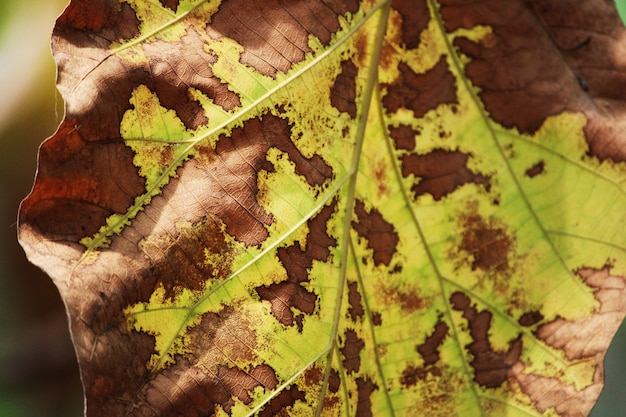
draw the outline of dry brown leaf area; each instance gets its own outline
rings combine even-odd
[[[523,226],[514,227],[498,218],[504,169],[481,170],[479,153],[454,145],[454,128],[441,124],[431,133],[420,122],[437,118],[444,107],[453,116],[463,111],[462,87],[474,92],[481,113],[494,124],[526,138],[538,133],[549,118],[578,111],[587,119],[582,131],[588,148],[583,162],[620,168],[626,161],[626,63],[624,29],[612,5],[605,1],[541,1],[392,0],[386,37],[372,47],[374,36],[356,27],[344,51],[337,38],[374,6],[372,1],[342,0],[265,1],[229,0],[214,10],[205,3],[172,25],[181,30],[176,41],[147,35],[135,1],[73,0],[57,21],[51,44],[59,70],[58,87],[67,103],[65,117],[56,133],[41,145],[35,186],[19,210],[20,239],[31,260],[50,274],[65,301],[83,378],[88,416],[203,416],[221,412],[233,415],[267,395],[259,415],[287,415],[305,404],[321,414],[383,415],[383,392],[399,388],[431,393],[413,405],[399,404],[397,414],[457,407],[453,391],[467,382],[500,395],[522,396],[539,413],[569,417],[587,415],[602,387],[602,358],[626,311],[626,279],[613,270],[623,270],[623,259],[604,258],[599,265],[570,268],[571,278],[587,290],[594,312],[577,318],[548,317],[540,310],[506,304],[498,314],[474,293],[493,284],[493,295],[509,291],[509,278],[520,271],[527,258],[517,256]],[[170,168],[179,144],[167,144],[156,153],[170,173],[159,178],[157,191],[145,189],[150,181],[137,163],[140,152],[130,146],[120,131],[126,114],[144,111],[132,99],[141,85],[154,94],[163,110],[175,113],[185,133],[198,132],[225,114],[243,116],[207,140],[196,143]],[[395,204],[444,206],[469,187],[488,203],[468,201],[446,219],[458,233],[431,243],[415,228],[415,257],[436,264],[417,248],[457,243],[440,257],[452,266],[446,270],[485,280],[466,288],[434,269],[414,267],[404,254],[410,219],[397,220]],[[342,289],[329,356],[320,355],[303,370],[288,375],[267,357],[270,326],[306,336],[309,324],[330,317],[322,311],[330,286],[320,285],[318,275],[344,272]],[[437,307],[394,378],[383,379],[385,348],[379,340],[394,308],[411,318],[435,304],[420,288],[430,287],[418,281],[426,271],[449,287],[438,296],[447,309]],[[350,164],[351,154],[328,156],[324,149],[378,134],[385,131],[397,171],[387,162],[354,171],[376,185],[366,192],[356,186],[350,200],[343,194],[322,200]],[[247,91],[218,72],[223,52],[217,47],[226,43],[239,52],[228,64],[243,69],[250,79],[284,83],[286,92],[328,100],[316,119],[293,117],[295,104],[276,95],[250,105]],[[152,304],[159,293],[165,306],[187,296],[186,290],[196,295],[178,332],[156,366],[153,357],[164,352],[159,333],[130,327],[129,307]],[[525,356],[531,339],[560,355],[558,362],[594,361],[590,383],[582,389],[532,369]],[[309,190],[318,209],[282,240],[273,235],[287,214],[271,207],[298,207],[299,202],[262,185],[279,174],[290,175],[289,187]],[[260,272],[270,262],[275,271],[238,288],[247,295],[225,302],[234,271],[245,254],[264,250],[256,260]],[[297,81],[281,81],[329,48],[338,49],[316,65],[328,67],[328,87],[315,77],[300,93]],[[415,61],[434,24],[444,34],[447,50],[424,72]],[[551,162],[537,156],[520,172],[520,181],[541,181],[553,174]],[[497,347],[492,340],[502,316],[508,314],[520,331]],[[465,377],[454,374],[443,350],[455,343],[466,360]],[[393,81],[376,84],[365,77],[372,65],[382,73],[395,69]],[[84,241],[114,226],[102,245],[86,251]],[[161,10],[172,15],[188,2],[160,0]],[[479,40],[457,34],[478,27],[492,28]],[[194,316],[209,294],[221,297],[211,309]],[[364,113],[368,96],[381,110],[378,117]],[[141,53],[122,55],[123,45],[136,41]],[[259,306],[266,319],[248,316],[252,304]],[[419,327],[416,322],[398,318],[394,326]],[[369,125],[362,137],[355,139],[358,123]],[[513,161],[515,151],[502,148],[502,154]],[[495,208],[487,215],[480,212],[487,203]],[[323,144],[313,151],[306,141]],[[402,195],[394,181],[407,188]],[[349,232],[337,231],[341,221]],[[524,296],[510,290],[511,299]],[[478,404],[488,416],[490,407]],[[376,307],[379,298],[389,305]]]

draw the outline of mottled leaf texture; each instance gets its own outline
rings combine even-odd
[[[55,135],[41,146],[36,184],[20,209],[19,237],[31,260],[51,274],[66,304],[83,379],[87,416],[243,416],[586,416],[603,387],[602,357],[626,310],[626,234],[624,228],[626,161],[626,33],[609,1],[329,0],[73,0],[58,20],[53,36],[59,87],[67,103],[65,118]]]

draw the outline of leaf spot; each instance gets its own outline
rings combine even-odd
[[[203,209],[214,214],[226,224],[227,232],[238,240],[250,246],[258,245],[267,239],[268,233],[265,227],[273,222],[273,216],[267,213],[257,200],[259,190],[257,181],[260,169],[272,173],[275,169],[273,164],[267,160],[267,151],[273,147],[286,153],[294,164],[296,173],[305,177],[310,184],[321,184],[332,174],[332,170],[318,154],[309,159],[303,156],[291,140],[291,128],[286,120],[270,114],[262,117],[247,120],[242,127],[233,128],[230,137],[220,136],[214,151],[207,146],[198,147],[198,153],[183,169],[198,169],[198,173],[188,173],[192,176],[205,177],[208,184],[202,191],[203,199]]]
[[[359,222],[352,221],[352,226],[362,238],[367,239],[368,247],[373,250],[373,259],[376,266],[383,264],[389,266],[398,244],[399,238],[391,223],[387,222],[382,216],[379,211],[374,208],[367,212],[363,201],[357,200],[355,206],[355,213]]]
[[[421,32],[426,29],[431,17],[427,2],[421,1],[416,2],[413,0],[393,0],[391,7],[399,12],[399,14],[402,18],[401,29],[402,27],[402,41],[407,49],[413,49],[418,47],[420,39]]]
[[[529,178],[533,178],[538,175],[546,173],[545,172],[545,161],[541,160],[529,168],[525,171],[525,175],[529,177]]]
[[[401,125],[399,126],[390,128],[390,137],[395,141],[395,147],[399,150],[408,150],[410,151],[414,149],[416,145],[415,137],[418,133],[409,126],[405,125]]]
[[[357,114],[356,97],[356,78],[358,74],[358,69],[354,63],[348,59],[341,62],[341,73],[337,76],[333,85],[331,88],[331,98],[330,98],[332,106],[341,112],[349,113],[350,117],[355,118]]]
[[[46,171],[38,177],[38,187],[34,188],[30,197],[22,206],[23,213],[29,213],[20,220],[35,226],[41,233],[64,240],[76,242],[87,236],[95,234],[106,222],[106,218],[116,213],[125,213],[133,202],[134,198],[144,192],[145,180],[139,174],[138,170],[133,164],[133,152],[121,142],[94,143],[83,140],[81,132],[73,128],[74,122],[66,121],[59,128],[54,140],[47,141],[41,146],[39,157],[49,163]],[[116,177],[110,175],[111,161],[115,161]]]
[[[64,13],[59,17],[58,22],[59,28],[64,27],[76,29],[82,34],[91,32],[100,34],[99,39],[130,39],[139,35],[139,21],[135,12],[130,5],[126,3],[110,2],[94,2],[90,0],[74,0]]]
[[[166,7],[175,12],[177,9],[180,2],[180,0],[159,0],[160,3],[165,7]]]
[[[262,300],[270,301],[272,314],[280,323],[286,326],[292,326],[296,318],[291,308],[296,308],[306,314],[314,314],[317,296],[302,285],[309,281],[308,272],[312,266],[314,260],[325,262],[330,257],[330,248],[336,246],[336,240],[328,235],[326,225],[335,209],[336,201],[330,205],[326,206],[314,217],[307,222],[309,229],[304,250],[300,246],[299,241],[288,247],[282,247],[278,249],[278,257],[287,274],[287,280],[269,285],[256,288],[256,292]],[[302,318],[297,323],[301,332]]]
[[[356,321],[356,320],[364,315],[364,311],[363,307],[361,303],[361,294],[360,294],[357,282],[349,282],[348,287],[348,299],[350,307],[348,309],[348,314],[352,321]]]
[[[424,74],[417,74],[406,64],[402,62],[399,64],[400,76],[392,83],[387,85],[387,93],[383,98],[383,105],[389,112],[393,113],[403,108],[412,110],[416,118],[422,118],[429,110],[433,110],[442,104],[457,104],[456,90],[455,86],[456,80],[448,67],[445,57],[442,57],[434,67]]]
[[[530,311],[532,312],[527,312],[525,313],[519,318],[518,323],[523,326],[526,327],[530,327],[540,322],[544,319],[543,315],[540,312],[536,311]]]
[[[380,287],[379,293],[384,299],[386,305],[400,305],[404,313],[409,314],[414,312],[423,307],[424,301],[420,297],[417,290],[409,287],[405,289],[396,288],[386,285]]]
[[[438,367],[432,366],[428,366],[423,368],[410,365],[402,372],[400,380],[401,384],[406,387],[410,387],[415,385],[421,380],[425,380],[429,374],[435,377],[441,377],[441,371]]]
[[[589,358],[602,353],[606,346],[601,343],[590,343],[590,340],[598,341],[603,340],[608,341],[616,331],[623,319],[626,305],[626,277],[611,274],[612,265],[608,263],[601,268],[583,267],[575,271],[576,275],[594,290],[594,297],[601,302],[601,308],[595,312],[594,316],[573,320],[558,315],[555,319],[538,327],[534,332],[536,336],[552,347],[562,350],[568,359],[575,360]]]
[[[360,370],[361,361],[360,354],[365,345],[364,341],[360,338],[358,336],[355,330],[351,329],[347,329],[344,335],[344,346],[340,349],[344,358],[343,363],[345,370],[349,373],[356,373]]]
[[[417,350],[423,358],[425,365],[433,365],[440,360],[440,355],[438,350],[443,341],[448,336],[449,327],[445,322],[439,321],[436,325],[432,334],[428,336],[422,345],[417,346]]]
[[[513,366],[519,361],[522,348],[522,340],[520,336],[509,343],[509,349],[504,352],[498,352],[493,349],[489,340],[489,330],[491,326],[492,313],[485,310],[480,312],[472,305],[468,296],[460,292],[454,292],[450,299],[453,309],[461,312],[468,323],[469,331],[474,341],[467,346],[473,357],[471,363],[475,371],[475,379],[478,384],[488,388],[496,388],[500,386],[507,380]]]
[[[493,220],[486,222],[478,213],[471,213],[461,217],[463,229],[460,248],[471,255],[471,265],[473,270],[477,269],[496,272],[502,274],[508,273],[510,269],[509,260],[509,254],[513,246],[512,240],[507,233],[505,228],[499,225]]]
[[[299,390],[296,385],[292,385],[290,388],[282,391],[268,403],[258,415],[261,417],[267,417],[285,415],[289,415],[288,408],[294,405],[298,401],[305,401],[305,393]]]
[[[402,174],[406,177],[412,174],[416,177],[417,181],[411,188],[416,198],[425,194],[430,194],[436,202],[463,185],[470,183],[483,185],[488,191],[490,187],[490,178],[480,174],[476,174],[467,167],[468,160],[470,155],[459,151],[449,151],[442,149],[437,149],[423,155],[413,153],[402,157]]]
[[[374,392],[374,391],[378,390],[378,386],[369,378],[359,377],[356,381],[357,385],[358,399],[357,407],[355,415],[361,417],[373,417],[372,409],[372,405],[371,396]]]

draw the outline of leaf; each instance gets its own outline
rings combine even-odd
[[[600,1],[536,2],[392,1],[201,1],[74,0],[57,21],[52,44],[59,70],[58,86],[67,102],[66,117],[54,136],[42,144],[35,187],[21,206],[19,234],[29,258],[52,276],[66,304],[80,364],[89,416],[212,415],[353,415],[586,416],[602,388],[602,357],[626,310],[624,209],[626,164],[623,29],[613,8]]]

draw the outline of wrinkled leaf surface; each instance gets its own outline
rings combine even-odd
[[[332,1],[73,0],[57,22],[52,45],[59,68],[58,85],[67,103],[65,118],[55,135],[41,146],[36,184],[20,211],[20,239],[32,261],[50,273],[66,303],[83,378],[88,416],[324,415],[329,416],[585,416],[602,387],[602,357],[626,310],[624,209],[626,205],[625,33],[613,8],[603,1]]]

